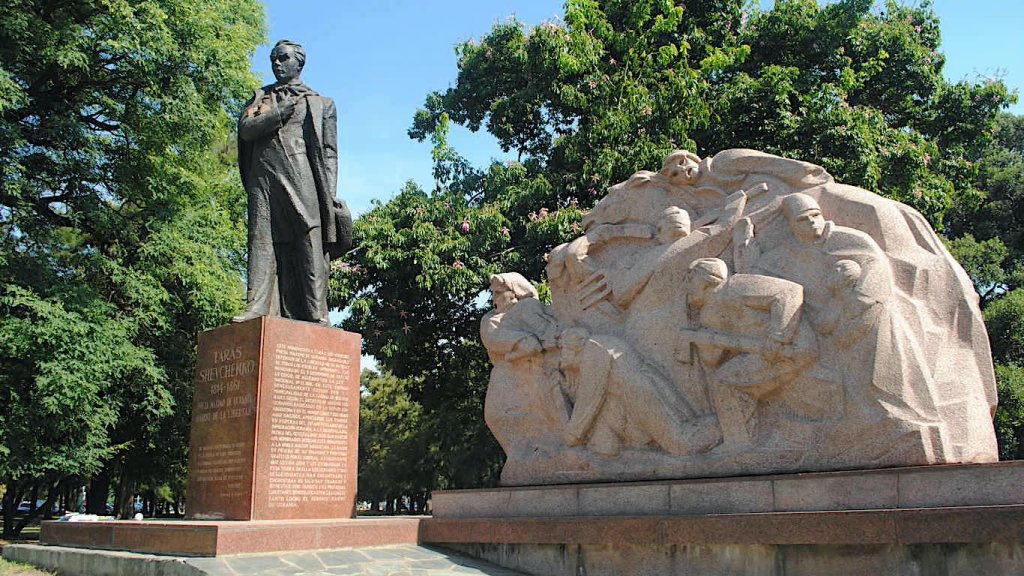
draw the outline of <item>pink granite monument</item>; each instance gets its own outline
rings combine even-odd
[[[197,520],[265,520],[347,518],[354,516],[357,471],[360,335],[319,325],[273,317],[265,317],[221,327],[200,335],[193,406],[186,517]]]
[[[531,283],[517,273],[496,274],[490,282],[495,308],[483,318],[481,334],[493,365],[485,406],[485,420],[507,454],[501,482],[506,485],[689,478],[997,461],[997,448],[991,419],[997,396],[987,336],[971,281],[921,215],[909,207],[862,189],[839,184],[820,166],[738,148],[703,159],[682,150],[668,156],[659,172],[642,171],[614,186],[583,220],[585,234],[552,250],[546,268],[553,302],[542,305]]]

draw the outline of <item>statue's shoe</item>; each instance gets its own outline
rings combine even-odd
[[[234,323],[240,323],[249,321],[261,317],[266,315],[255,312],[251,311],[247,311],[239,315],[233,317],[231,321]]]

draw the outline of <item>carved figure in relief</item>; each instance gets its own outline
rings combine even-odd
[[[854,263],[859,269],[858,279],[843,296],[848,306],[876,302],[871,313],[862,313],[847,319],[847,327],[825,340],[831,353],[826,356],[837,374],[844,380],[848,402],[845,426],[841,426],[834,441],[836,452],[846,453],[859,448],[869,452],[857,456],[885,462],[889,455],[904,463],[925,463],[944,456],[950,449],[937,409],[931,376],[919,345],[905,321],[889,309],[890,303],[895,301],[893,282],[887,257],[868,234],[826,221],[817,202],[810,196],[798,193],[787,196],[783,202],[783,210],[794,240],[760,255],[753,234],[744,249],[749,253],[739,260],[753,263],[754,269],[799,283],[803,286],[812,321],[821,333],[828,333],[830,311],[843,303],[835,298],[838,275],[852,275]],[[838,262],[852,263],[842,265],[842,271],[837,270]]]
[[[562,334],[560,366],[565,377],[566,393],[572,401],[571,416],[564,430],[564,437],[569,446],[585,445],[591,452],[605,456],[615,456],[624,448],[640,448],[655,445],[673,454],[684,455],[706,451],[720,442],[721,437],[713,418],[704,417],[698,418],[673,384],[648,363],[628,344],[621,339],[605,335],[593,335],[581,328],[569,328]]]
[[[732,449],[753,445],[757,425],[756,410],[758,402],[774,397],[785,397],[785,387],[817,359],[818,351],[814,332],[802,316],[803,288],[798,284],[774,277],[745,274],[729,275],[725,262],[716,258],[705,258],[692,262],[688,284],[687,307],[691,327],[680,330],[676,347],[676,359],[687,364],[699,362],[706,376],[712,402],[726,437],[726,445]]]
[[[644,252],[635,263],[619,270],[599,269],[579,286],[583,309],[608,298],[619,308],[627,306],[646,285],[656,271],[664,271],[669,268],[686,269],[690,263],[699,258],[719,255],[729,244],[733,227],[740,218],[747,201],[746,192],[738,191],[729,197],[723,209],[698,223],[699,227],[691,233],[689,214],[677,206],[665,209],[658,226],[658,245]]]
[[[584,234],[551,250],[546,268],[553,298],[550,307],[541,304],[523,278],[496,283],[499,292],[517,284],[509,300],[495,292],[496,310],[485,316],[482,333],[494,366],[486,404],[487,421],[509,456],[501,477],[504,484],[632,480],[823,470],[948,462],[987,462],[997,458],[991,419],[996,394],[987,338],[971,282],[925,221],[915,210],[864,190],[837,183],[821,166],[738,148],[703,158],[685,150],[671,153],[657,172],[642,170],[612,187],[583,220]]]
[[[493,366],[485,402],[485,420],[509,458],[509,463],[515,466],[521,455],[529,453],[544,445],[543,438],[546,434],[558,437],[568,417],[558,380],[545,367],[545,351],[557,350],[558,323],[547,311],[531,283],[518,273],[505,273],[492,276],[490,286],[494,308],[483,317],[481,324],[481,337]]]

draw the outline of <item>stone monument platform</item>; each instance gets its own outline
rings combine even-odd
[[[273,317],[262,317],[209,330],[199,336],[193,401],[186,520],[81,522],[44,522],[39,540],[45,545],[180,556],[213,556],[418,543],[419,520],[415,518],[384,518],[354,519],[357,470],[360,336],[318,324]]]
[[[1024,461],[989,464],[933,466],[857,471],[670,481],[546,486],[434,492],[435,517],[422,525],[421,541],[457,550],[511,569],[552,576],[644,574],[763,574],[768,575],[873,574],[1024,574]]]
[[[40,544],[48,545],[167,555],[194,556],[222,556],[227,555],[405,544],[419,543],[420,517],[390,517],[328,520],[229,521],[150,520],[134,521],[76,522],[48,521],[41,525]]]
[[[223,326],[199,335],[192,421],[186,515],[192,520],[284,520],[353,517],[356,494],[360,335],[316,324],[273,317],[262,317],[245,322]]]

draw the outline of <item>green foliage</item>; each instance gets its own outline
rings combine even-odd
[[[1016,364],[997,365],[996,372],[1000,404],[997,409],[994,421],[1001,460],[1012,460],[1024,458],[1024,370]]]
[[[101,302],[89,301],[84,309],[68,310],[58,296],[45,299],[25,289],[7,285],[0,293],[0,357],[5,368],[0,377],[0,400],[6,408],[1,421],[4,442],[0,446],[0,478],[44,478],[71,474],[85,476],[95,473],[116,448],[109,443],[109,434],[125,399],[116,394],[115,383],[132,380],[159,392],[166,376],[156,365],[151,352],[132,345],[130,324],[111,317],[112,307]],[[166,398],[152,397],[146,409],[165,411]]]
[[[1005,294],[1008,284],[1017,284],[1019,272],[1008,268],[1012,265],[1010,250],[1000,237],[994,237],[979,242],[972,234],[968,233],[960,237],[947,241],[947,247],[972,279],[975,289],[981,296],[981,303],[983,307],[996,298]]]
[[[943,79],[938,22],[928,1],[909,7],[891,1],[874,8],[872,0],[843,0],[820,5],[813,0],[778,0],[771,11],[760,11],[742,0],[567,0],[563,22],[548,22],[529,28],[514,20],[496,25],[487,36],[458,45],[458,80],[447,91],[430,93],[414,118],[409,136],[434,143],[435,189],[428,194],[410,184],[390,202],[378,204],[355,225],[361,248],[334,278],[338,297],[355,299],[345,327],[365,332],[365,349],[398,378],[410,379],[410,397],[422,403],[426,420],[444,425],[444,439],[430,440],[438,456],[436,487],[492,482],[500,454],[481,424],[489,368],[477,334],[489,274],[516,269],[543,287],[544,256],[556,245],[580,234],[580,219],[610,185],[628,178],[635,170],[657,168],[670,150],[684,147],[706,156],[727,148],[749,147],[824,165],[841,182],[861,186],[915,206],[938,226],[952,206],[978,202],[978,160],[989,148],[995,114],[1012,98],[1000,81],[950,84]],[[504,150],[518,153],[517,161],[474,168],[446,143],[451,122],[493,134]],[[977,282],[1005,287],[1009,281],[995,241],[975,233],[976,240],[958,239],[957,249],[975,259]],[[439,463],[460,458],[475,449],[468,473]]]
[[[997,364],[1013,364],[1024,365],[1024,289],[1016,289],[991,303],[985,310],[985,318],[989,333],[992,346],[993,356]]]
[[[953,251],[974,280],[985,306],[991,301],[1021,285],[1024,280],[1024,117],[1004,113],[998,117],[993,131],[994,139],[978,163],[977,189],[982,191],[978,196],[966,196],[955,207],[949,220],[949,235],[955,238],[951,243],[958,247]]]
[[[412,399],[410,394],[411,380],[364,370],[361,376],[362,397],[360,407],[359,462],[359,499],[377,502],[399,496],[429,492],[432,479],[430,462],[431,456],[422,405]]]
[[[948,84],[943,78],[938,21],[928,1],[915,7],[889,2],[875,12],[872,0],[844,0],[821,7],[813,0],[778,1],[772,11],[753,14],[737,34],[738,42],[750,46],[750,57],[724,73],[722,81],[713,83],[713,118],[708,128],[694,138],[711,152],[728,147],[749,147],[821,164],[840,181],[873,190],[913,206],[938,225],[956,195],[971,191],[974,164],[987,142],[993,116],[1010,98],[1001,82]]]
[[[199,330],[221,324],[240,302],[244,196],[233,168],[232,115],[256,83],[249,70],[251,53],[262,38],[262,8],[254,0],[113,0],[55,3],[42,0],[14,0],[0,15],[0,287],[4,310],[2,346],[3,365],[19,367],[4,374],[0,418],[0,447],[18,455],[0,468],[0,479],[10,487],[44,480],[51,486],[65,478],[101,473],[119,478],[124,492],[137,480],[173,476],[183,471],[195,336]],[[34,429],[40,441],[26,444],[22,432]]]
[[[1024,284],[1024,241],[1021,211],[1024,207],[1024,117],[1001,113],[995,124],[994,138],[978,162],[977,188],[982,192],[975,196],[963,196],[954,208],[949,219],[948,233],[955,238],[948,243],[952,253],[964,266],[980,295],[997,370],[999,405],[995,421],[1001,457],[1005,459],[1024,456],[1020,441],[1024,434],[1024,405],[1021,401],[1021,367],[1024,363]]]

